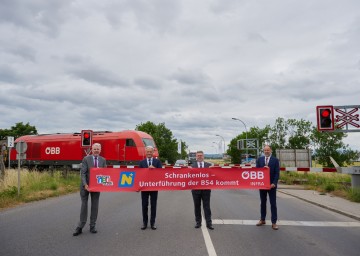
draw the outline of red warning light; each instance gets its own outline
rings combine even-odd
[[[81,133],[81,147],[85,147],[87,148],[91,147],[92,143],[92,134],[93,134],[92,130],[82,130]]]
[[[326,109],[321,112],[321,116],[325,118],[329,117],[330,113],[331,112],[327,109]]]

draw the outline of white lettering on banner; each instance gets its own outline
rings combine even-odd
[[[239,185],[239,181],[238,180],[234,181],[236,180],[232,181],[222,181],[216,180],[216,185],[221,186],[229,186],[227,185],[233,186],[237,186]]]
[[[214,184],[212,180],[201,180],[201,183],[199,184],[204,185],[213,185]]]
[[[264,179],[264,173],[262,172],[258,172],[258,179]]]
[[[264,173],[259,171],[260,172],[252,171],[244,171],[242,174],[242,178],[246,180],[250,178],[251,179],[264,179]]]
[[[184,182],[171,182],[167,181],[149,182],[140,181],[139,184],[140,187],[164,187],[168,186],[175,187],[183,187],[183,189],[186,185],[186,183]]]
[[[45,153],[48,154],[60,154],[60,147],[46,147],[45,149]]]
[[[182,173],[178,174],[173,172],[174,173],[165,173],[165,178],[168,179],[188,178],[208,178],[209,176],[209,174],[207,173]]]
[[[264,186],[264,182],[260,182],[258,181],[256,182],[250,182],[250,185],[253,186]]]

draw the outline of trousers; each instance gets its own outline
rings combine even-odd
[[[276,188],[273,188],[269,190],[259,190],[260,196],[260,202],[261,200],[260,206],[261,220],[265,220],[267,211],[267,196],[269,193],[269,198],[271,209],[271,220],[274,225],[277,221],[277,212],[276,193]]]
[[[151,226],[155,224],[156,215],[157,201],[158,195],[158,191],[141,191],[142,205],[143,224],[146,226],[148,223],[148,214],[149,196],[150,198],[151,211],[150,220],[150,224]]]
[[[78,227],[83,228],[85,225],[87,221],[88,211],[88,199],[90,193],[91,200],[91,204],[90,223],[90,227],[95,227],[98,214],[99,202],[100,192],[90,192],[86,190],[82,187],[80,191],[81,203],[80,220],[78,226]]]
[[[192,190],[192,194],[193,198],[194,206],[195,219],[196,223],[202,224],[201,223],[202,218],[201,211],[201,200],[203,204],[203,208],[206,222],[207,226],[212,224],[211,215],[210,202],[211,190]]]

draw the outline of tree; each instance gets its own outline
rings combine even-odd
[[[237,147],[237,141],[241,139],[245,139],[246,134],[242,133],[231,140],[229,146],[227,150],[227,154],[231,157],[231,163],[235,164],[239,164],[241,161],[241,149],[240,151]]]
[[[262,129],[258,127],[251,127],[248,134],[248,138],[255,138],[259,140],[259,147],[261,151],[266,142],[267,144],[269,141],[269,134],[271,129],[269,125],[266,125],[265,128]]]
[[[148,121],[148,122],[140,124],[136,126],[135,130],[146,132],[152,136],[159,152],[159,157],[162,162],[165,162],[166,159],[170,163],[174,163],[177,159],[179,157],[179,153],[177,152],[178,148],[178,142],[173,136],[172,131],[166,128],[164,123],[160,123],[157,125],[152,122]]]
[[[276,119],[274,126],[270,128],[269,135],[268,140],[269,138],[269,143],[272,149],[273,154],[275,155],[276,149],[283,148],[285,148],[288,125],[284,118],[280,117]]]
[[[179,156],[180,159],[186,159],[188,156],[187,150],[188,152],[188,147],[186,143],[187,142],[181,141],[181,154]]]
[[[27,135],[37,135],[37,130],[35,126],[31,126],[28,121],[24,126],[23,122],[18,122],[20,123],[17,123],[9,129],[1,129],[0,132],[0,140],[5,140],[7,136],[12,136],[16,139],[22,136]]]
[[[333,164],[330,159],[330,155],[341,167],[345,163],[350,164],[352,159],[353,160],[357,159],[359,152],[351,150],[348,145],[345,145],[342,140],[344,138],[348,135],[342,132],[319,132],[316,127],[313,127],[311,139],[315,146],[315,156],[319,163],[327,167],[333,167]]]
[[[286,148],[293,149],[301,149],[308,148],[308,147],[310,143],[310,137],[312,130],[312,123],[309,121],[304,120],[288,119],[286,123],[287,123],[288,132],[290,135],[288,138],[288,143],[286,144]]]

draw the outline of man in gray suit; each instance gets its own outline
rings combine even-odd
[[[200,228],[201,226],[202,219],[201,210],[201,200],[203,203],[203,207],[206,223],[207,228],[211,230],[215,230],[212,224],[211,215],[210,202],[211,190],[192,190],[193,202],[194,202],[195,222],[196,220],[195,228]],[[196,162],[193,163],[191,167],[194,168],[207,168],[211,166],[211,163],[205,162],[204,161],[204,155],[203,151],[197,151],[196,154]]]
[[[88,198],[90,193],[91,199],[91,204],[90,227],[90,232],[94,234],[98,232],[95,227],[98,213],[98,209],[99,203],[100,192],[93,192],[89,191],[89,184],[90,168],[106,168],[106,162],[105,158],[104,158],[99,155],[101,151],[101,144],[95,142],[92,146],[92,155],[89,155],[83,158],[81,170],[81,182],[80,189],[81,205],[80,220],[74,233],[73,232],[73,236],[77,236],[82,233],[82,230],[85,225],[87,220],[88,204]]]

